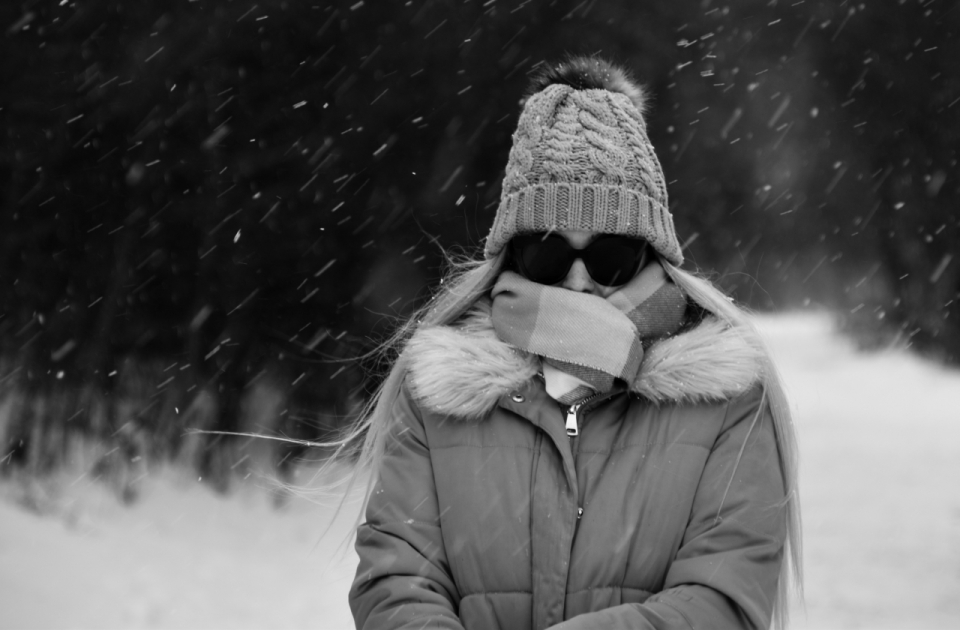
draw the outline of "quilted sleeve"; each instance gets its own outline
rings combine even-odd
[[[438,502],[430,456],[422,420],[415,406],[405,393],[397,400],[385,454],[378,472],[378,478],[366,510],[365,521],[358,529],[356,547],[360,561],[349,595],[349,602],[358,628],[383,630],[405,628],[422,628],[463,629],[457,615],[459,595],[451,575],[441,535]]]

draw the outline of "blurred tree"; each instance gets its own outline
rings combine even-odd
[[[235,430],[243,393],[254,377],[297,356],[312,360],[321,338],[352,339],[358,352],[384,335],[392,318],[409,313],[441,271],[444,247],[476,248],[493,217],[510,139],[529,74],[567,54],[603,54],[632,68],[653,94],[647,121],[670,183],[671,202],[692,265],[717,270],[729,291],[756,307],[829,304],[898,325],[914,338],[958,354],[957,133],[958,82],[955,7],[913,0],[876,4],[750,0],[734,4],[654,2],[422,0],[291,2],[287,0],[116,3],[25,0],[1,5],[0,123],[0,345],[22,368],[12,380],[41,398],[64,388],[77,391],[77,429],[110,436],[127,420],[111,404],[129,357],[161,363],[152,410],[135,420],[176,452],[184,410],[202,391],[219,402],[205,428]],[[306,371],[346,402],[349,388],[316,367]],[[28,421],[6,439],[28,433]]]
[[[862,157],[865,176],[856,189],[868,202],[847,212],[841,234],[846,242],[873,241],[860,254],[863,275],[851,287],[850,307],[864,311],[860,319],[885,319],[899,326],[915,342],[960,360],[960,260],[954,259],[960,251],[960,181],[958,174],[960,75],[955,61],[960,55],[960,14],[956,5],[900,0],[885,7],[862,4],[832,11],[830,19],[845,25],[843,36],[817,46],[824,72],[844,95],[836,112],[837,126],[854,130],[846,139]]]

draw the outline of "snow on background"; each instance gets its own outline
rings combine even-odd
[[[225,497],[175,471],[155,471],[145,483],[139,502],[123,508],[107,490],[83,477],[63,478],[25,491],[23,483],[7,481],[0,485],[0,628],[352,628],[346,595],[357,559],[347,543],[356,513],[355,501],[331,524],[333,500],[317,503],[295,498],[277,510],[265,482]],[[796,412],[802,455],[801,487],[805,528],[806,614],[795,614],[795,628],[960,628],[960,458],[960,374],[896,349],[862,355],[833,331],[825,315],[798,314],[761,317],[759,321],[779,361]]]

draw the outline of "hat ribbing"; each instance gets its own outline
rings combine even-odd
[[[641,112],[644,93],[618,68],[597,58],[575,59],[539,78],[542,89],[526,99],[510,151],[497,214],[485,244],[485,257],[494,258],[514,235],[557,230],[583,230],[643,238],[666,259],[678,265],[684,260],[668,207],[666,180],[647,134]]]

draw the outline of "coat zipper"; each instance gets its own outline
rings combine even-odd
[[[580,432],[579,423],[579,411],[583,405],[598,397],[600,394],[599,392],[584,399],[579,402],[569,406],[566,411],[565,429],[568,436],[572,438],[578,436]]]
[[[578,420],[577,413],[582,405],[582,402],[570,406],[566,412],[566,419],[565,424],[566,434],[570,437],[576,437],[579,433]]]
[[[574,467],[576,467],[576,461],[579,444],[579,435],[580,431],[579,422],[579,410],[587,400],[585,399],[568,407],[566,411],[565,429],[571,444],[571,451],[574,461]],[[576,519],[573,526],[573,540],[576,540],[583,511],[579,496],[575,497],[577,508],[577,512]]]
[[[565,426],[566,432],[571,441],[572,453],[575,463],[578,454],[579,446],[580,422],[579,413],[582,407],[586,404],[601,396],[600,391],[570,406],[566,409],[566,415]],[[578,532],[580,523],[583,513],[583,508],[579,503],[579,496],[577,499],[577,512],[573,535],[575,539]]]

